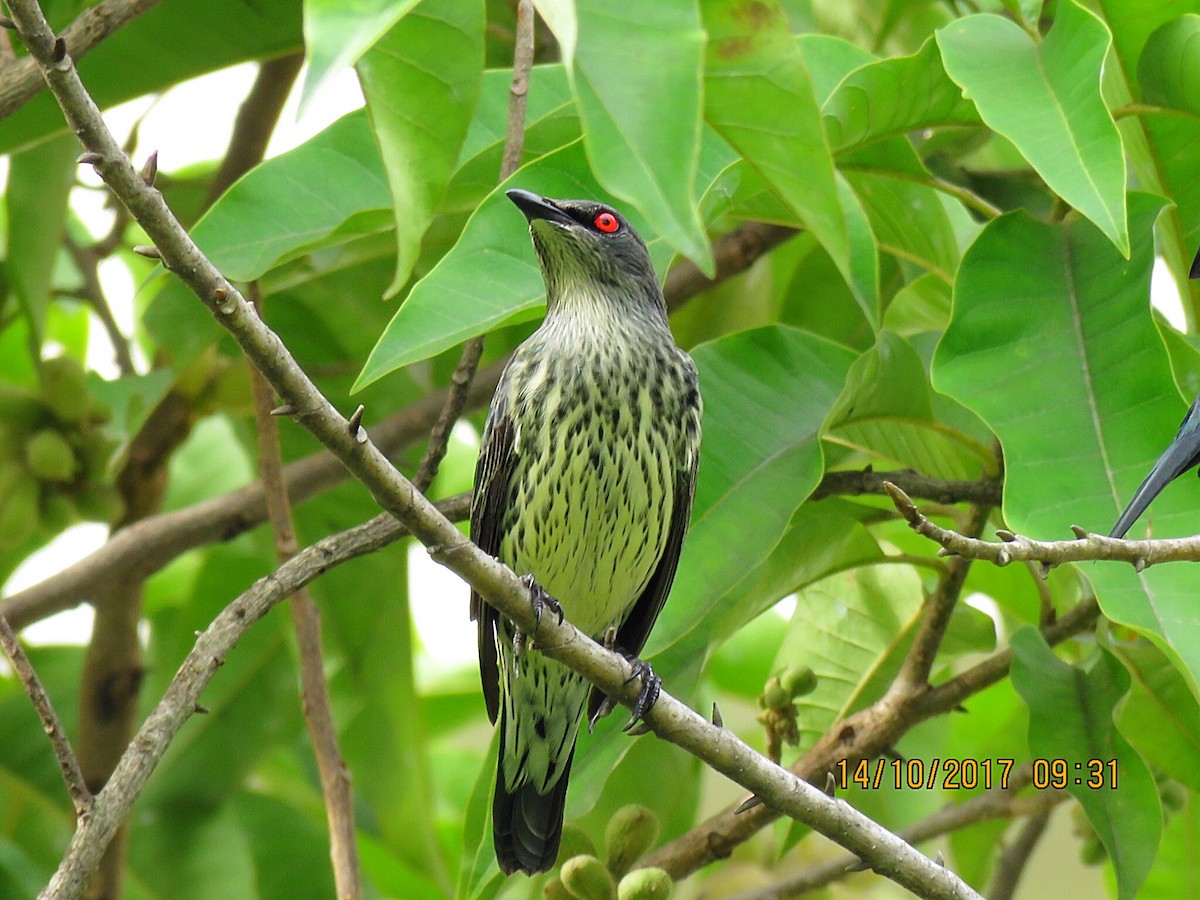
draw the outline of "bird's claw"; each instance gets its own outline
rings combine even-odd
[[[641,679],[641,687],[638,697],[633,706],[631,717],[621,731],[628,732],[652,709],[661,692],[662,681],[649,664],[639,659],[634,658],[630,660],[632,671],[630,675],[624,682],[628,684],[636,679]]]
[[[530,595],[530,602],[535,621],[535,633],[540,624],[543,610],[547,608],[556,615],[559,625],[564,621],[564,612],[560,603],[545,590],[534,578],[532,574],[526,574],[520,577],[521,583],[526,587]]]

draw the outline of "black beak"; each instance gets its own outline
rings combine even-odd
[[[507,197],[520,209],[530,223],[542,219],[565,225],[573,224],[571,218],[565,213],[551,200],[522,189],[511,189],[506,192]]]

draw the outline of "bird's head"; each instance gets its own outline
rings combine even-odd
[[[608,205],[589,200],[552,200],[524,190],[512,189],[506,194],[526,217],[547,289],[547,299],[551,309],[570,295],[601,297],[614,301],[625,298],[634,304],[661,312],[665,321],[665,306],[645,243],[622,215]]]

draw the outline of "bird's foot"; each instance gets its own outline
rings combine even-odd
[[[564,612],[560,603],[545,590],[534,578],[532,574],[526,574],[520,577],[521,583],[528,589],[530,596],[530,602],[535,620],[535,634],[540,624],[543,610],[547,608],[556,615],[559,625],[564,621]]]
[[[661,692],[662,679],[654,672],[650,664],[637,658],[628,659],[633,669],[629,677],[625,681],[626,685],[640,677],[641,685],[638,697],[633,707],[631,717],[621,731],[628,732],[652,709]]]
[[[662,681],[649,664],[638,658],[622,653],[633,669],[624,683],[628,684],[637,679],[641,678],[641,688],[637,699],[634,704],[631,717],[622,729],[623,733],[631,731],[653,707],[661,692]],[[617,700],[611,696],[606,696],[589,720],[589,734],[593,731],[597,722],[612,712],[617,707]],[[606,633],[604,643],[605,649],[614,650],[612,640],[615,635],[615,628],[612,635]]]

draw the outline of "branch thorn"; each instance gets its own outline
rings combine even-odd
[[[358,443],[365,443],[366,439],[366,435],[361,428],[361,424],[365,410],[365,406],[360,404],[348,420],[347,429],[351,436],[353,436]]]
[[[162,257],[161,251],[157,247],[150,245],[136,245],[132,248],[135,253],[144,257],[161,261]]]
[[[723,727],[723,717],[715,700],[712,705],[712,716],[711,718],[712,724],[718,727]]]
[[[298,411],[294,405],[290,404],[285,404],[272,409],[269,413],[273,416],[290,416],[295,415]]]
[[[156,179],[158,168],[158,151],[156,150],[149,155],[142,168],[140,173],[143,180],[148,186],[153,186]]]
[[[1014,532],[1004,529],[998,529],[995,533],[1000,540],[1006,542],[1012,542],[1016,540],[1017,536]]]
[[[51,50],[51,59],[54,64],[60,64],[66,59],[67,53],[67,46],[65,40],[61,37],[56,37]]]
[[[756,795],[752,795],[735,809],[734,815],[740,815],[753,809],[763,804],[762,798]]]
[[[97,152],[89,151],[81,154],[76,160],[76,164],[81,165],[89,165],[96,166],[104,161],[103,155]]]
[[[1134,558],[1132,565],[1135,571],[1135,572],[1140,574],[1146,568],[1146,559],[1140,555]]]
[[[1071,525],[1071,530],[1077,539],[1083,540],[1087,539],[1088,535],[1087,531],[1079,526],[1075,525]]]

